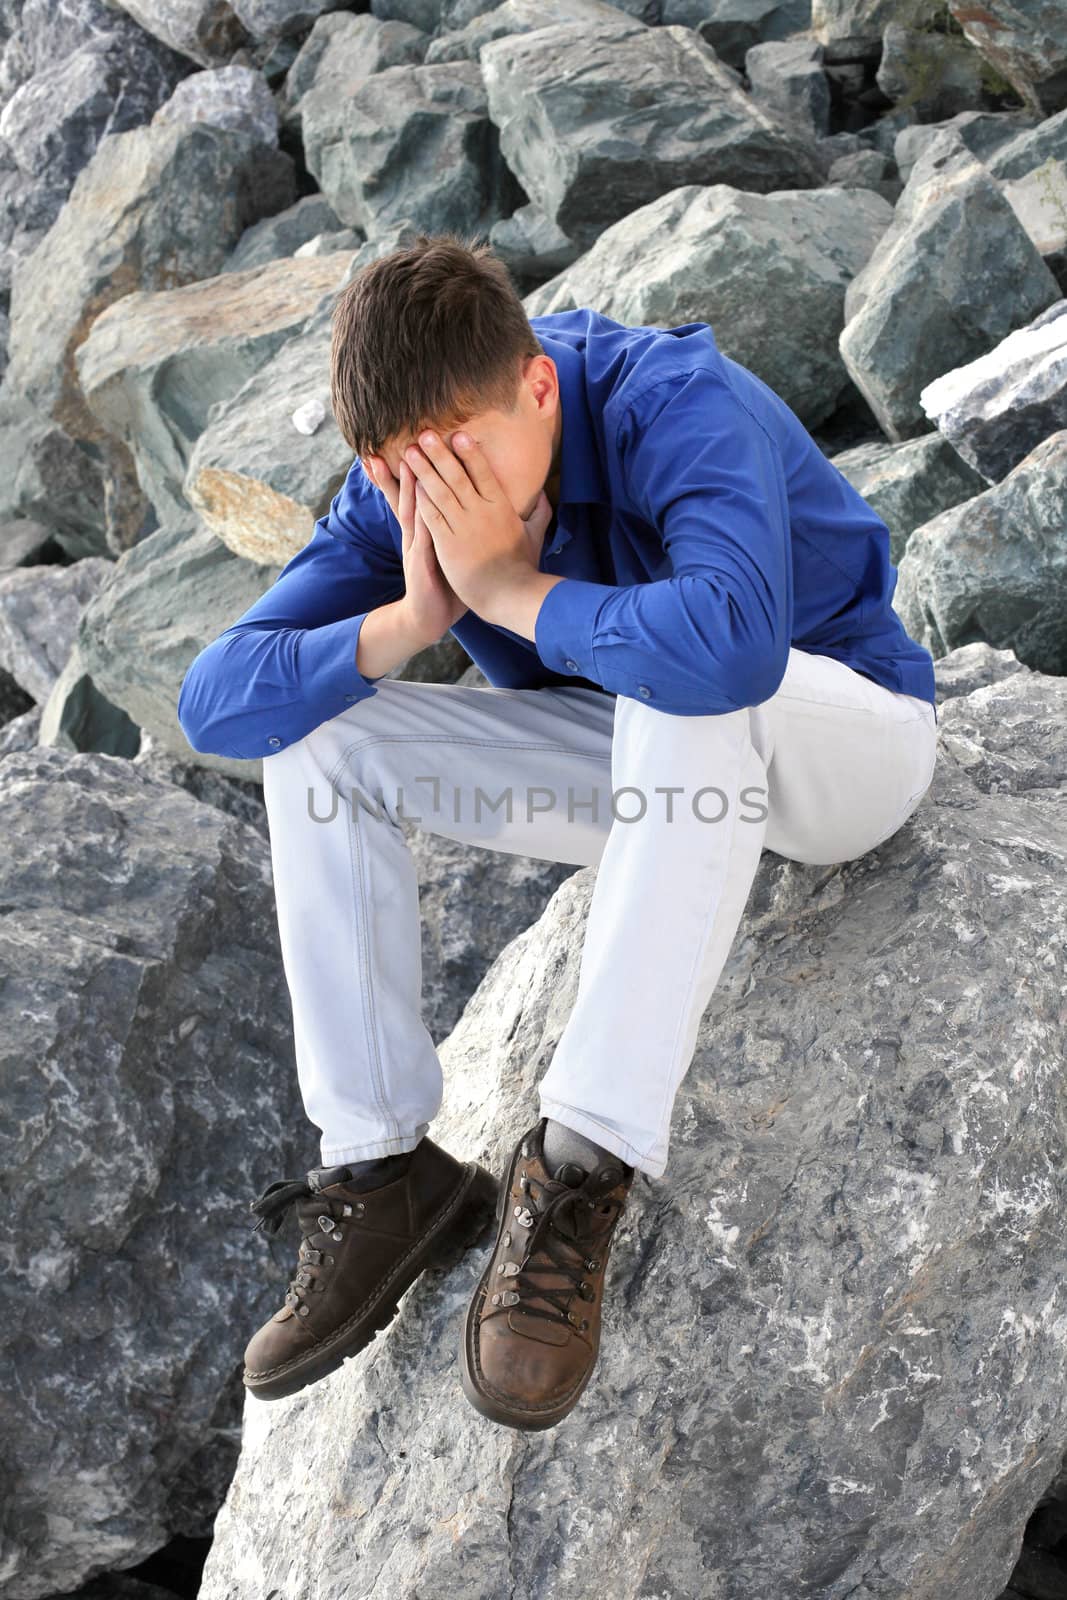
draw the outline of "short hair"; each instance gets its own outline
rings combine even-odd
[[[413,242],[366,265],[339,292],[332,319],[331,364],[331,403],[337,425],[348,446],[360,457],[381,452],[385,442],[429,424],[445,432],[488,409],[514,410],[525,358],[544,353],[506,266],[486,241],[450,231],[434,235],[418,233]]]

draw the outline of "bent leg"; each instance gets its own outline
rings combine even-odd
[[[400,817],[441,835],[511,853],[584,865],[598,862],[610,821],[610,753],[614,698],[586,688],[523,690],[380,680],[377,692],[262,763],[282,957],[291,999],[298,1078],[307,1115],[320,1129],[324,1165],[413,1149],[439,1110],[443,1094],[441,1065],[421,1012],[421,936],[417,876]]]
[[[831,658],[792,649],[780,691],[760,706],[708,717],[674,717],[626,696],[616,700],[612,787],[633,786],[649,803],[631,822],[615,821],[605,846],[589,911],[577,999],[540,1086],[540,1112],[568,1124],[653,1177],[665,1172],[673,1101],[694,1053],[698,1028],[736,935],[764,845],[797,861],[829,863],[851,859],[880,843],[908,818],[931,780],[937,743],[932,708],[914,697],[894,694]],[[668,814],[665,790],[675,788],[673,813]]]

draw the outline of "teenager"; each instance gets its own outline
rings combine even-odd
[[[331,357],[332,411],[355,460],[328,511],[270,589],[193,661],[182,685],[177,716],[195,750],[262,761],[277,909],[304,1108],[321,1132],[321,1167],[270,1185],[251,1207],[270,1232],[295,1204],[303,1240],[284,1304],[247,1345],[244,1383],[265,1400],[291,1393],[333,1370],[386,1324],[419,1272],[477,1234],[495,1201],[496,1238],[465,1319],[459,1346],[464,1393],[490,1419],[525,1430],[553,1426],[573,1408],[597,1363],[608,1254],[636,1172],[660,1179],[666,1170],[672,1109],[764,849],[819,865],[855,859],[890,837],[917,807],[933,776],[937,739],[933,661],[895,614],[888,530],[776,393],[720,350],[708,324],[631,328],[588,308],[528,318],[505,267],[485,243],[448,233],[418,239],[363,268],[337,297]],[[539,1089],[538,1119],[518,1136],[501,1180],[429,1139],[443,1093],[440,1061],[422,1018],[418,886],[401,815],[434,833],[509,853],[596,867],[575,1003]],[[388,671],[451,630],[492,687],[389,680]]]

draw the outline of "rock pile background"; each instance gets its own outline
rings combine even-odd
[[[1060,1264],[1067,1199],[1064,1064],[1064,688],[1067,665],[1067,10],[1034,0],[371,0],[0,0],[0,992],[3,1177],[0,1600],[128,1600],[511,1594],[861,1600],[1060,1600],[1067,1591],[1067,1318]],[[242,1403],[240,1352],[289,1275],[290,1242],[265,1250],[244,1217],[249,1194],[316,1159],[292,1070],[291,1021],[276,940],[260,765],[192,752],[174,712],[190,660],[265,590],[325,513],[351,462],[329,408],[330,310],[352,273],[422,230],[479,232],[505,259],[531,314],[588,304],[628,323],[709,322],[721,348],[777,389],[889,527],[901,618],[936,661],[943,754],[929,799],[903,831],[862,862],[808,869],[767,854],[678,1105],[670,1178],[639,1185],[620,1248],[602,1372],[573,1422],[536,1441],[479,1426],[458,1395],[453,1330],[478,1272],[476,1255],[413,1286],[392,1329],[338,1375],[275,1410]],[[440,1140],[497,1165],[524,1119],[572,999],[592,872],[458,847],[411,829],[423,903],[427,1019],[449,1071]],[[451,639],[397,667],[393,676],[484,682]]]

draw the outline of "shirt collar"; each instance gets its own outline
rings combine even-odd
[[[610,499],[606,486],[585,391],[585,357],[570,344],[539,331],[538,336],[545,351],[556,363],[562,407],[562,426],[560,468],[560,488],[556,535],[549,553],[554,554],[572,538],[573,531],[567,524],[566,508],[572,505],[593,503],[608,504]]]

